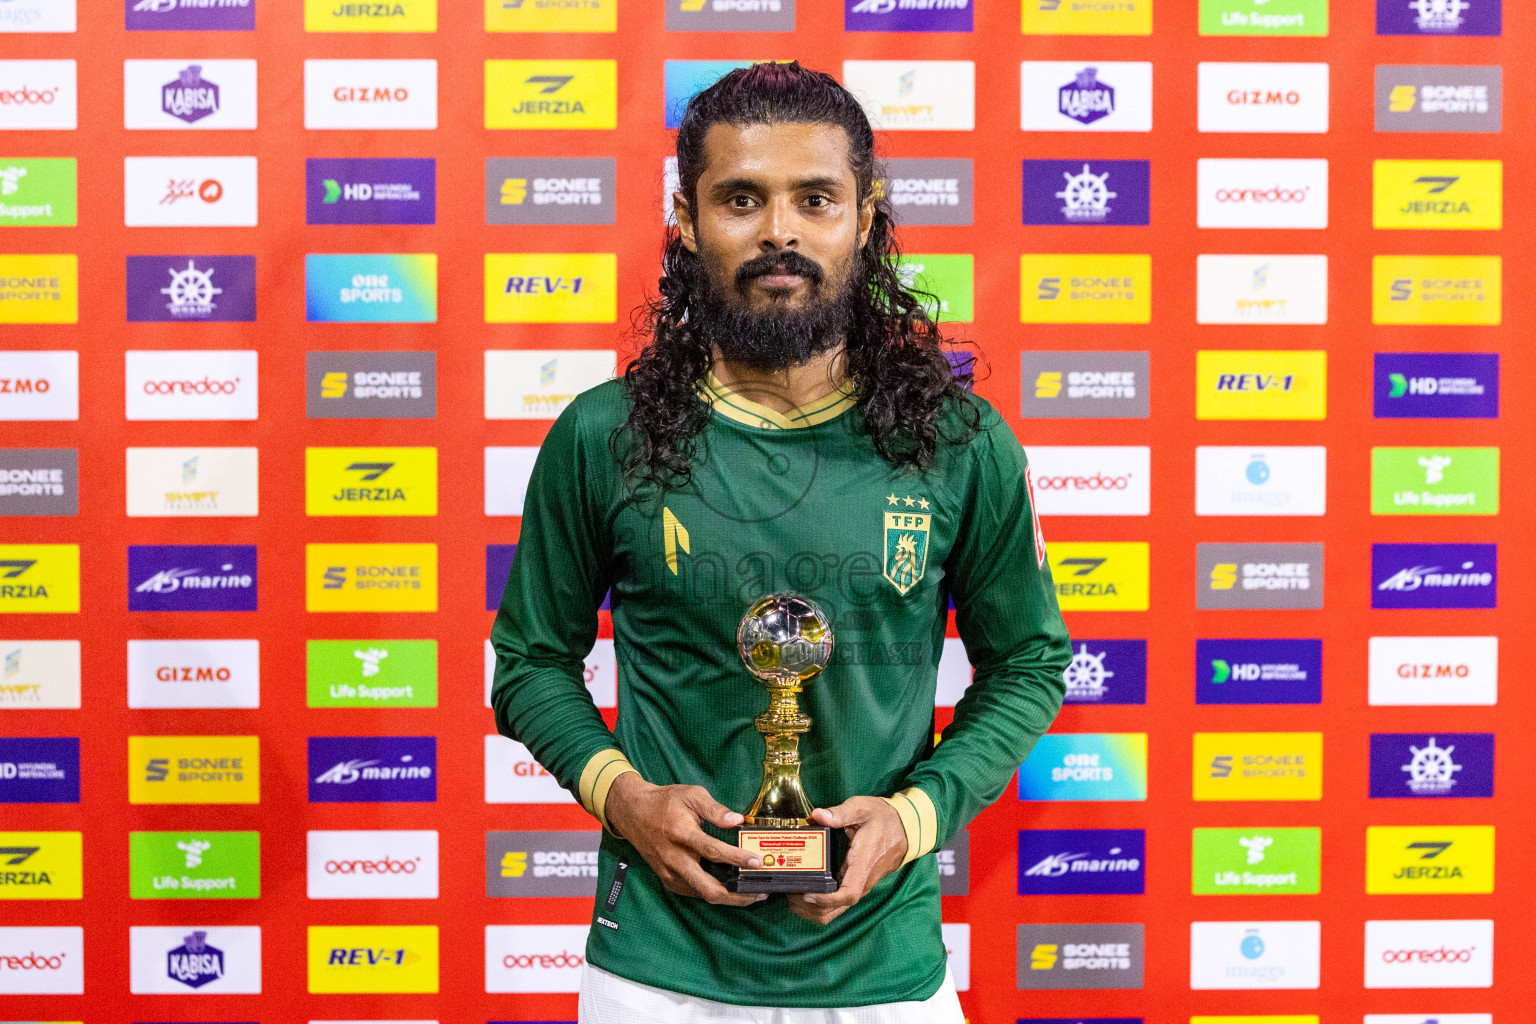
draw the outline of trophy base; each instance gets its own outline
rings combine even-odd
[[[738,834],[738,847],[761,856],[765,867],[756,870],[730,869],[724,883],[729,891],[741,893],[826,893],[836,891],[838,883],[830,869],[831,829],[825,827],[783,828],[743,827]]]

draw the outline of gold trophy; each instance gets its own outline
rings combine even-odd
[[[727,889],[744,893],[834,892],[839,886],[831,870],[831,829],[813,824],[810,816],[813,808],[800,783],[799,737],[813,724],[800,710],[796,699],[803,686],[822,671],[833,651],[833,633],[823,612],[813,600],[785,591],[757,600],[741,619],[737,636],[738,650],[749,671],[763,683],[769,694],[769,707],[753,721],[766,743],[762,784],[738,834],[738,847],[762,858],[761,870],[732,869],[726,880]]]

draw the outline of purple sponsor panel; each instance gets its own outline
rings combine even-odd
[[[488,544],[486,548],[485,607],[487,611],[495,611],[499,609],[508,580],[513,559],[517,548],[517,544]],[[600,605],[600,610],[610,610],[611,591],[606,593]]]
[[[437,798],[436,736],[385,736],[341,737],[309,737],[308,744],[309,802],[383,803],[388,802],[435,802]]]
[[[1374,355],[1374,417],[1379,418],[1499,418],[1500,356],[1496,353],[1379,353]]]
[[[1318,639],[1197,639],[1196,644],[1196,704],[1319,704],[1322,697],[1322,641]]]
[[[163,256],[127,256],[126,279],[127,322],[253,322],[256,318],[256,257],[250,256],[167,255]]]
[[[849,0],[845,0],[845,32],[973,32],[974,0]]]
[[[1449,36],[1498,36],[1502,34],[1502,0],[1376,0],[1377,19],[1376,35]]]
[[[1415,733],[1411,734],[1372,734],[1370,738],[1370,798],[1491,798],[1494,794],[1494,733]]]
[[[1497,544],[1372,544],[1372,607],[1386,609],[1416,609],[1495,608],[1497,604]]]
[[[257,547],[253,545],[130,545],[128,549],[129,573],[129,611],[257,611]]]
[[[358,224],[435,225],[435,160],[430,158],[313,158],[306,160],[306,223],[313,225],[351,225]]]
[[[1072,659],[1064,674],[1066,685],[1065,704],[1145,704],[1147,687],[1147,641],[1142,639],[1116,639],[1110,640],[1074,639],[1072,643]]]
[[[1074,829],[1070,830],[1021,830],[1018,839],[1018,893],[1025,895],[1143,894],[1145,890],[1145,830]]]
[[[1145,160],[1024,160],[1022,175],[1022,223],[1026,225],[1148,225],[1150,220],[1150,162]]]
[[[52,738],[11,737],[0,739],[0,804],[25,803],[65,803],[78,804],[80,800],[80,742],[78,738]]]
[[[148,30],[175,31],[250,31],[255,29],[256,0],[125,0],[125,28],[130,31]]]

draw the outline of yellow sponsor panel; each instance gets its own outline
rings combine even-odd
[[[1149,606],[1149,544],[1142,542],[1052,542],[1047,547],[1060,608],[1064,611],[1146,611]]]
[[[1198,801],[1320,801],[1322,794],[1322,733],[1261,732],[1257,733],[1194,733],[1193,798]]]
[[[80,609],[80,555],[78,545],[54,544],[0,544],[0,613],[78,613]]]
[[[371,448],[316,447],[306,449],[306,514],[312,516],[434,516],[438,512],[437,449],[431,447]]]
[[[1321,351],[1244,350],[1202,350],[1197,352],[1197,420],[1323,420],[1327,413],[1327,352]]]
[[[384,0],[380,2],[366,2],[362,0],[305,0],[305,31],[313,32],[435,32],[437,28],[437,0]]]
[[[233,735],[129,736],[129,804],[255,804],[260,802],[260,762],[258,737]]]
[[[314,612],[433,612],[437,610],[438,564],[436,544],[385,543],[381,544],[306,544],[306,610]]]
[[[616,13],[618,0],[485,0],[485,32],[550,32],[565,33],[616,32]]]
[[[344,993],[361,994],[433,993],[439,992],[439,934],[437,926],[309,926],[308,931],[308,992],[312,994]]]
[[[1048,0],[1022,0],[1022,33],[1028,35],[1152,35],[1152,0],[1063,0],[1053,3]]]
[[[485,319],[487,323],[614,323],[617,309],[616,253],[488,253],[485,257]]]
[[[1502,162],[1497,160],[1376,160],[1373,165],[1373,224],[1378,229],[1468,229],[1497,230],[1502,227]]]
[[[1376,826],[1367,828],[1366,893],[1371,894],[1486,894],[1494,892],[1495,829],[1491,826]]]
[[[78,257],[73,254],[8,255],[0,255],[0,323],[27,324],[78,323]]]
[[[1025,254],[1021,257],[1020,296],[1020,320],[1025,323],[1149,323],[1151,304],[1151,256],[1142,254]]]
[[[490,129],[612,129],[616,127],[617,109],[617,64],[611,60],[486,60],[485,65],[485,128]]]
[[[83,857],[82,832],[0,832],[0,900],[81,900],[83,888]]]
[[[1501,322],[1502,258],[1497,256],[1374,256],[1372,263],[1372,323],[1379,325],[1497,325]]]

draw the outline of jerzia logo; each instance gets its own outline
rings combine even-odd
[[[1370,894],[1417,893],[1469,894],[1494,892],[1495,827],[1491,826],[1443,826],[1372,826],[1367,828],[1366,892]]]
[[[485,128],[493,129],[611,129],[616,127],[617,91],[616,62],[611,60],[488,60],[485,64]]]

